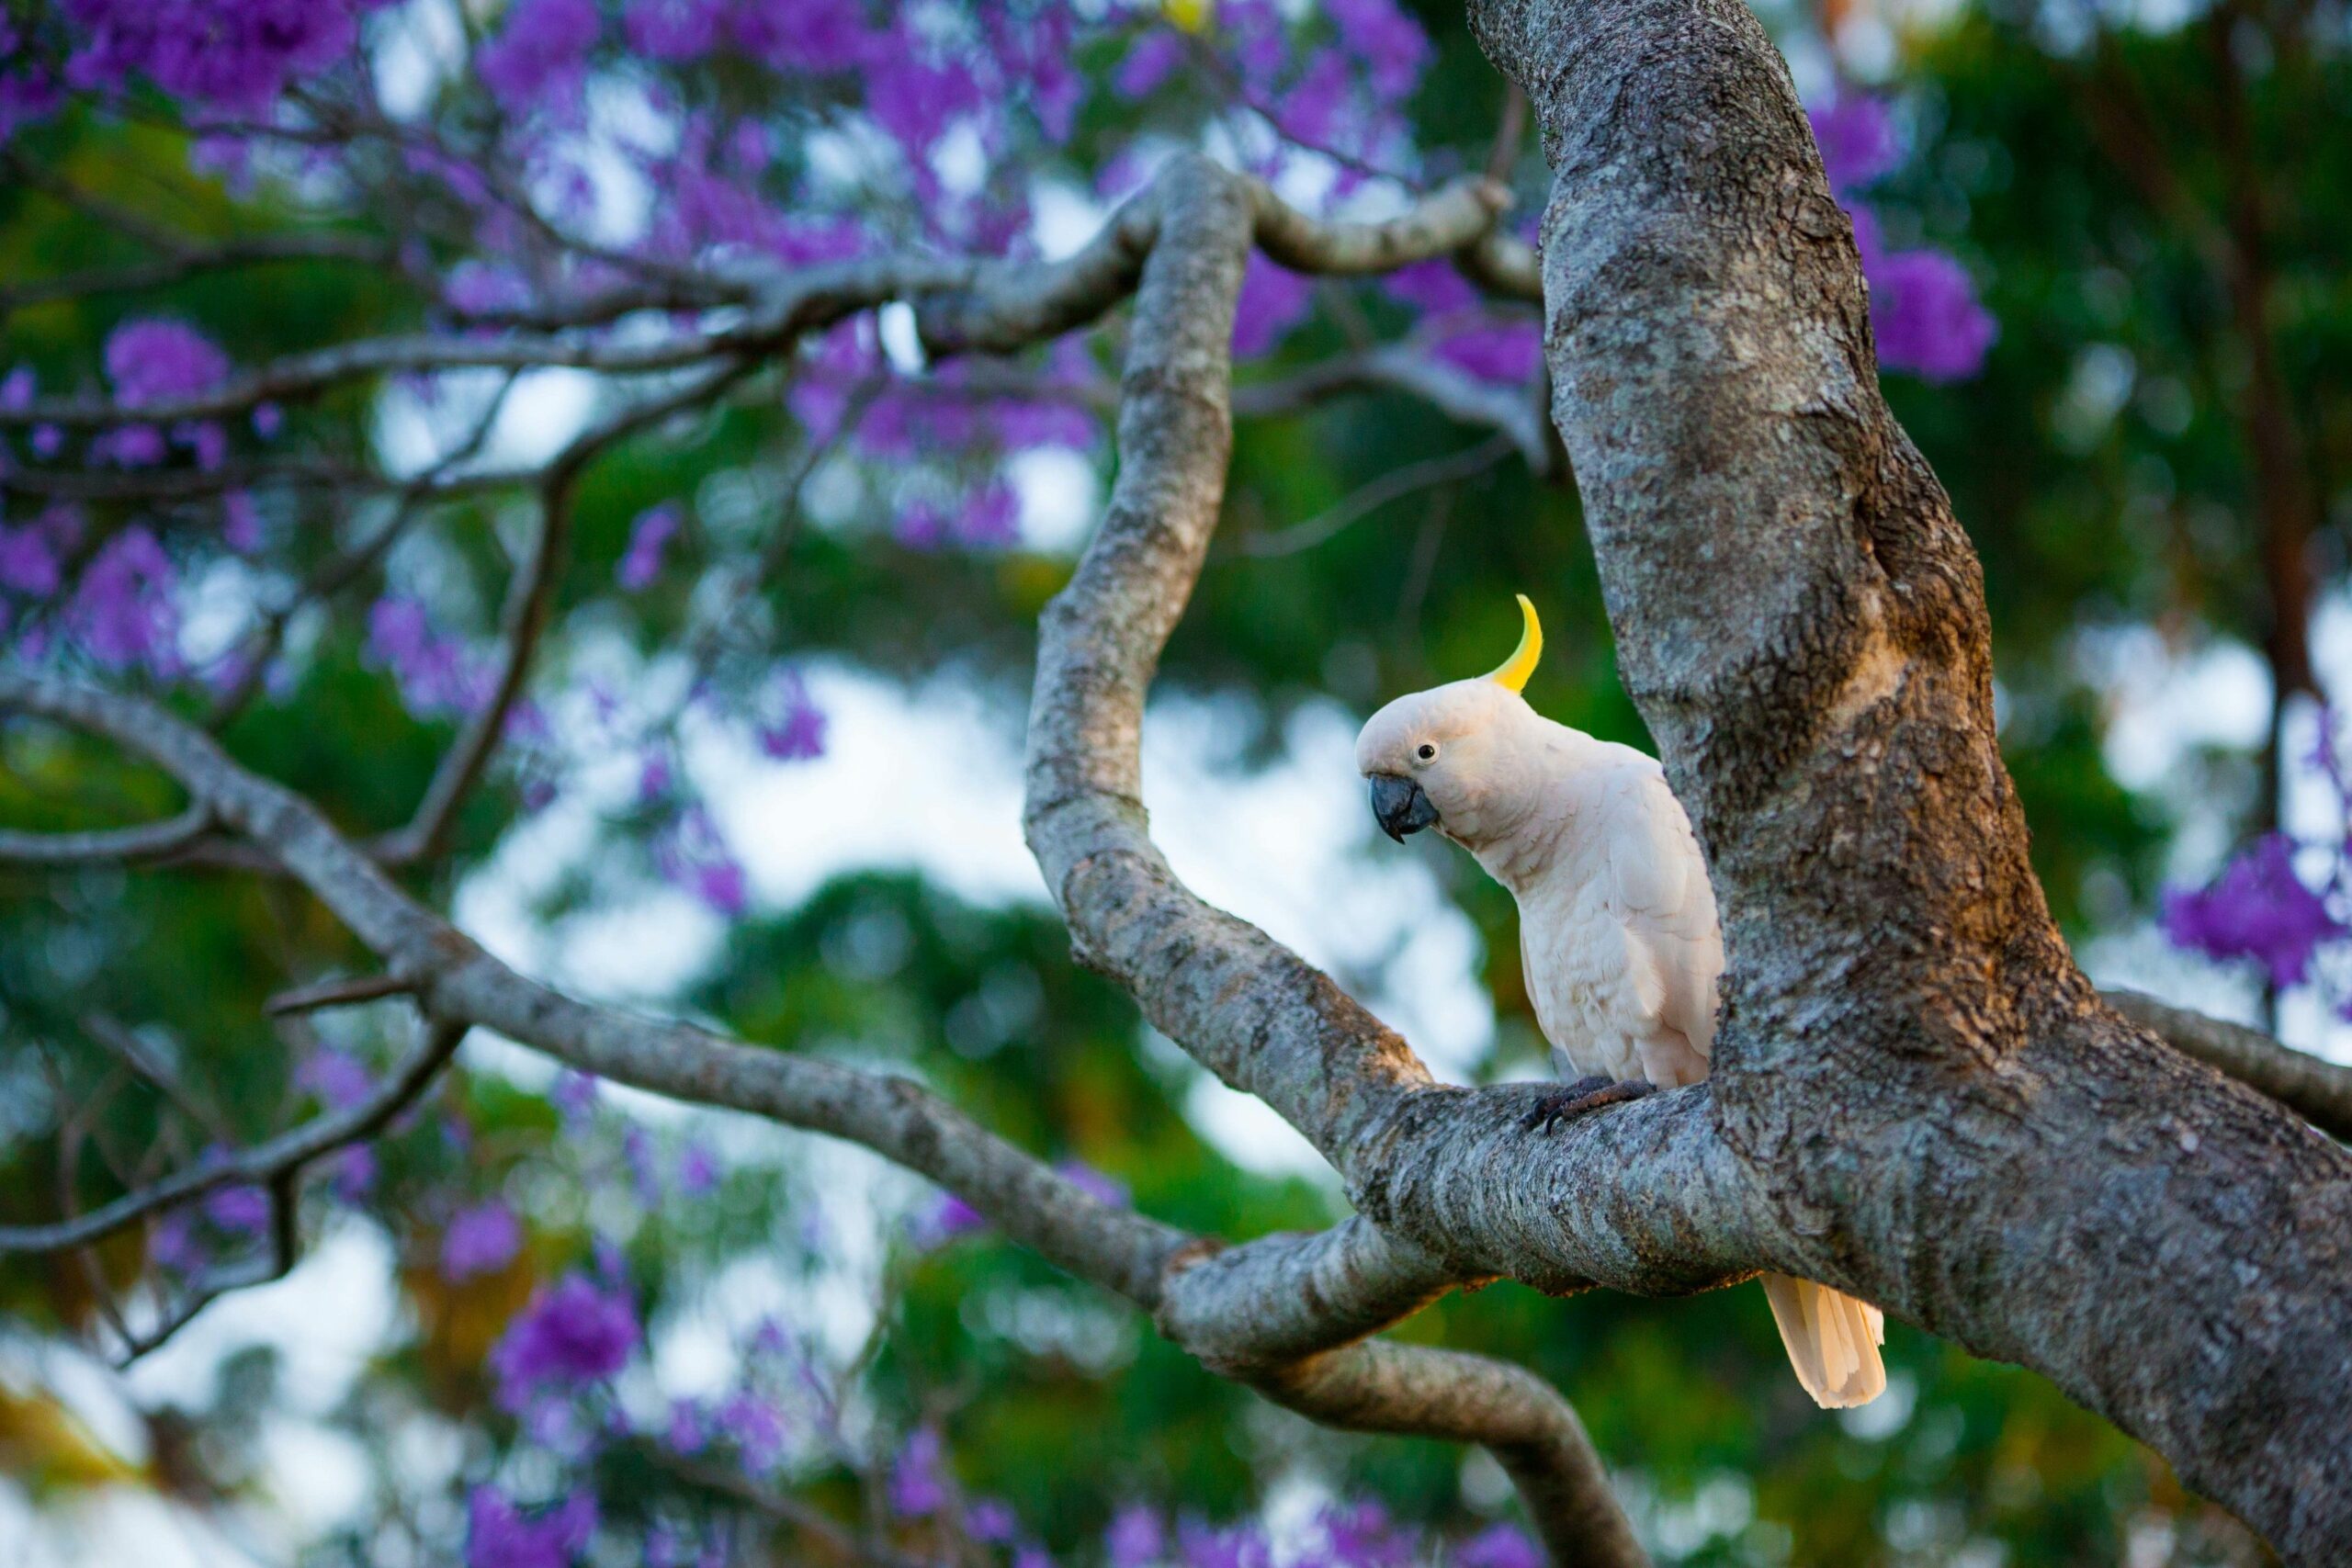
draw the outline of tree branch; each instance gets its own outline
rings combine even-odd
[[[2120,1015],[2185,1054],[2276,1100],[2338,1141],[2352,1141],[2352,1069],[2288,1046],[2257,1031],[2170,1005],[2141,992],[2124,989],[2103,989],[2101,998]]]
[[[1473,0],[1472,26],[1492,59],[1531,95],[1556,179],[1541,244],[1554,413],[1577,474],[1623,674],[1699,835],[1724,916],[1728,964],[1712,1077],[1713,1120],[1796,1272],[1849,1291],[1984,1354],[2030,1364],[2171,1460],[2186,1482],[2236,1509],[2292,1562],[2340,1562],[2352,1551],[2352,1443],[2335,1390],[2352,1371],[2352,1157],[2255,1094],[2191,1064],[2102,1008],[2048,915],[1995,729],[1982,571],[1945,493],[1881,399],[1859,260],[1785,69],[1752,13],[1733,0]]]
[[[673,1098],[738,1109],[860,1143],[961,1194],[1015,1242],[1155,1313],[1172,1339],[1317,1417],[1376,1430],[1422,1430],[1489,1442],[1524,1484],[1548,1538],[1570,1498],[1583,1512],[1613,1510],[1598,1461],[1571,1439],[1575,1417],[1540,1381],[1490,1367],[1480,1375],[1498,1385],[1521,1378],[1515,1401],[1487,1433],[1465,1425],[1480,1387],[1441,1402],[1441,1384],[1468,1375],[1472,1361],[1415,1364],[1402,1382],[1393,1357],[1342,1358],[1293,1371],[1292,1363],[1344,1347],[1418,1307],[1461,1277],[1453,1263],[1353,1220],[1322,1235],[1270,1237],[1225,1251],[1156,1221],[1108,1205],[916,1085],[579,1002],[514,973],[411,899],[372,859],[337,834],[307,801],[238,767],[210,738],[145,700],[0,671],[0,705],[84,727],[147,757],[217,803],[222,820],[258,840],[415,989],[421,1008],[447,1029],[485,1026],[590,1072]],[[69,1246],[153,1207],[239,1178],[265,1151],[236,1166],[195,1173],[112,1204],[74,1224],[12,1234],[20,1245]],[[1622,1566],[1643,1562],[1622,1526],[1566,1560]],[[1499,1123],[1524,1108],[1522,1093],[1493,1107]]]
[[[347,1109],[323,1115],[266,1142],[183,1171],[66,1220],[47,1225],[0,1226],[0,1252],[40,1253],[89,1245],[153,1212],[181,1204],[224,1187],[292,1184],[305,1167],[325,1155],[371,1137],[419,1097],[452,1055],[466,1032],[465,1026],[443,1023],[428,1028],[422,1043],[368,1097]]]
[[[46,833],[0,829],[0,864],[55,866],[110,862],[133,862],[164,857],[203,837],[214,826],[211,813],[200,800],[169,819],[134,827],[66,833]]]

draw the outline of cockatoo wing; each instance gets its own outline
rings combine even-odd
[[[1624,928],[1630,960],[1628,979],[1648,1017],[1681,1035],[1702,1059],[1710,1054],[1724,949],[1715,908],[1702,855],[1688,818],[1655,762],[1644,759],[1619,771],[1604,794],[1598,831],[1606,850],[1606,894],[1611,910]]]

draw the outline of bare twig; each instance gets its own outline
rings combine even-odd
[[[325,1114],[264,1143],[184,1171],[67,1220],[46,1225],[0,1226],[0,1253],[53,1251],[96,1242],[148,1213],[183,1203],[225,1187],[291,1184],[305,1167],[325,1155],[372,1136],[417,1099],[454,1052],[466,1032],[464,1025],[439,1023],[428,1027],[422,1042],[367,1098],[347,1109]]]
[[[409,863],[436,855],[460,806],[495,751],[526,683],[537,644],[548,623],[557,581],[568,552],[573,493],[580,476],[595,457],[618,442],[673,415],[708,403],[759,367],[753,359],[738,359],[664,396],[639,403],[573,440],[547,469],[540,498],[541,523],[529,555],[514,578],[502,618],[505,651],[499,680],[488,701],[474,713],[443,760],[409,824],[382,841],[379,852],[388,863]]]
[[[1321,514],[1281,530],[1245,537],[1238,546],[1240,553],[1259,558],[1283,557],[1309,549],[1331,538],[1355,522],[1392,502],[1420,491],[1467,479],[1493,468],[1516,448],[1512,437],[1506,432],[1458,451],[1400,466],[1362,486]]]
[[[414,983],[394,976],[375,975],[337,978],[278,993],[266,999],[262,1008],[266,1015],[277,1017],[348,1006],[411,993]]]

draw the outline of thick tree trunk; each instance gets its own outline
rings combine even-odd
[[[2190,1483],[2233,1506],[2297,1562],[2352,1562],[2352,1157],[2249,1092],[2177,1055],[2103,1007],[2069,958],[2028,863],[2026,828],[1996,748],[1980,568],[1940,486],[1883,403],[1851,227],[1832,198],[1784,66],[1738,0],[1488,0],[1471,8],[1484,47],[1536,105],[1556,183],[1542,241],[1554,416],[1575,465],[1626,677],[1711,857],[1730,950],[1713,1097],[1721,1131],[1803,1241],[1812,1270],[1984,1354],[2031,1364],[2170,1458]]]

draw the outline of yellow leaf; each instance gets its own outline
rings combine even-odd
[[[35,1491],[89,1487],[143,1479],[140,1469],[101,1443],[74,1414],[55,1399],[38,1390],[20,1392],[0,1382],[0,1471],[29,1483]]]
[[[1163,0],[1165,12],[1170,21],[1180,29],[1197,35],[1205,33],[1213,23],[1216,0]]]

